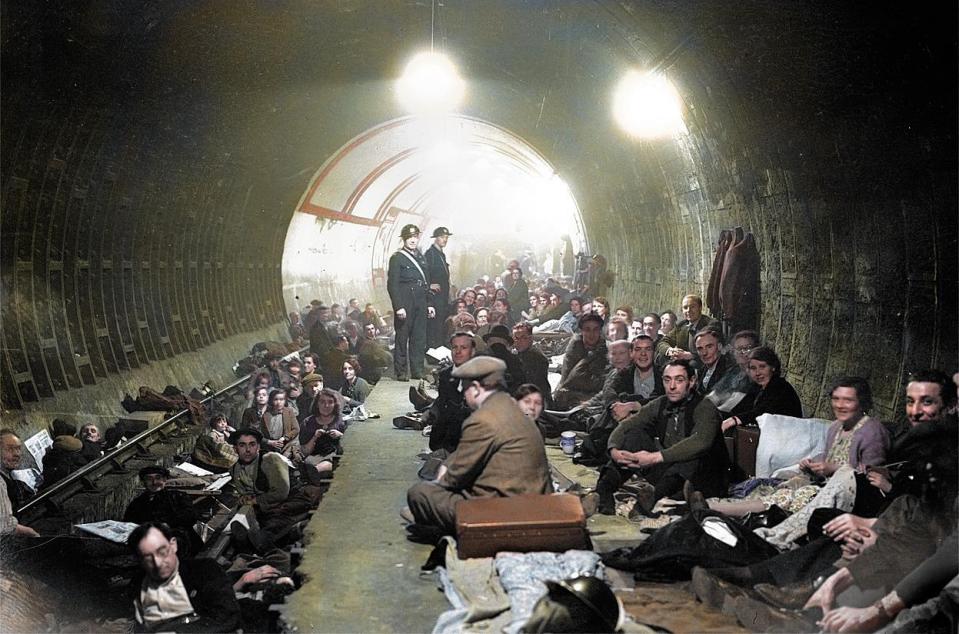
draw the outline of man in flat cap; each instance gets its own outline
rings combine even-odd
[[[427,319],[435,316],[435,310],[429,303],[429,280],[426,262],[417,248],[420,234],[419,227],[408,223],[401,230],[402,247],[390,257],[388,269],[387,288],[394,313],[395,344],[394,357],[394,367],[397,381],[423,378],[426,343]]]
[[[541,436],[535,424],[523,414],[515,402],[505,391],[506,363],[494,357],[480,356],[472,359],[453,370],[452,375],[462,381],[464,398],[473,413],[463,424],[461,438],[456,449],[447,459],[434,481],[417,483],[408,490],[409,509],[404,509],[403,516],[419,527],[436,529],[445,534],[454,534],[456,525],[455,507],[459,501],[476,497],[503,497],[531,493],[546,493],[552,490],[547,460]]]
[[[123,521],[139,524],[147,522],[162,522],[170,526],[180,542],[183,556],[195,555],[204,544],[193,528],[199,517],[189,496],[181,491],[165,488],[171,475],[168,469],[160,465],[150,465],[140,469],[138,474],[144,489],[143,493],[131,501],[125,511]]]
[[[445,344],[445,321],[449,314],[450,298],[450,270],[444,251],[450,235],[448,228],[439,226],[432,233],[433,243],[426,251],[424,255],[430,291],[429,304],[435,311],[435,317],[428,322],[428,340],[430,347],[437,347]]]

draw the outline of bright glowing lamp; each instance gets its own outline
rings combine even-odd
[[[443,113],[455,110],[465,96],[465,82],[459,75],[453,62],[443,54],[431,51],[417,54],[408,63],[396,86],[397,96],[401,105],[410,112],[416,114]]]
[[[668,79],[658,74],[642,74],[637,71],[629,71],[620,82],[614,93],[613,106],[614,117],[620,127],[630,135],[641,138],[658,138],[676,135],[687,131],[682,115],[682,105],[678,94]]]

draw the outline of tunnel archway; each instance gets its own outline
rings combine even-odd
[[[550,162],[526,140],[509,130],[474,117],[453,115],[432,118],[402,117],[365,130],[343,145],[318,168],[296,207],[287,232],[283,255],[284,300],[289,310],[300,310],[314,298],[375,297],[384,313],[390,309],[385,293],[385,272],[388,258],[398,245],[399,228],[410,222],[421,227],[425,246],[433,227],[448,226],[455,236],[447,248],[454,287],[472,283],[479,275],[498,273],[490,268],[490,255],[530,251],[538,272],[561,275],[564,250],[588,251],[589,246],[581,212],[571,190]]]

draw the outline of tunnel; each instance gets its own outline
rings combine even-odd
[[[507,205],[489,193],[496,178],[459,169],[458,179],[438,172],[425,138],[454,139],[443,126],[454,126],[512,178],[556,176],[569,206],[561,223],[583,249],[606,255],[614,279],[609,300],[652,310],[675,309],[686,292],[704,292],[719,231],[740,225],[755,235],[761,258],[761,335],[778,350],[805,403],[822,412],[824,386],[838,373],[862,373],[875,383],[880,415],[897,412],[903,375],[912,368],[956,366],[955,19],[947,8],[872,5],[747,2],[734,7],[695,2],[441,2],[126,3],[98,0],[65,7],[8,2],[3,18],[3,417],[30,433],[59,411],[109,418],[121,394],[142,384],[224,382],[224,371],[252,341],[277,338],[286,314],[318,297],[369,296],[382,307],[386,297],[377,278],[384,256],[397,247],[396,223],[409,216],[452,227],[454,251],[485,232],[472,221]],[[396,99],[395,84],[408,58],[432,44],[455,61],[468,89],[459,110],[431,133],[401,132],[415,124]],[[623,133],[611,115],[612,92],[630,69],[663,73],[679,94],[684,130],[666,138],[638,139]],[[333,162],[322,192],[324,205],[309,199],[310,188]],[[456,181],[489,185],[481,196],[456,188]],[[509,188],[544,197],[518,180]]]
[[[576,251],[605,256],[611,278],[608,301],[645,311],[677,310],[686,293],[706,294],[720,232],[740,227],[754,236],[759,255],[759,307],[754,326],[778,354],[810,414],[828,415],[828,385],[837,374],[864,375],[873,386],[876,416],[886,421],[902,416],[904,379],[912,369],[957,369],[957,14],[952,3],[627,0],[289,0],[270,2],[84,0],[76,3],[4,2],[0,16],[2,66],[0,268],[2,283],[2,425],[27,438],[60,416],[112,425],[124,395],[144,386],[226,384],[235,379],[232,367],[256,342],[287,339],[287,315],[316,299],[340,301],[356,297],[388,312],[384,267],[404,223],[449,227],[453,284],[465,286],[481,275],[493,251],[548,253],[564,240]],[[429,49],[448,55],[465,87],[460,104],[448,112],[426,116],[411,113],[397,97],[397,83],[411,57]],[[661,135],[629,134],[614,116],[615,88],[629,72],[655,75],[674,91],[678,125]]]

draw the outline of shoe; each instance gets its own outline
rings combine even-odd
[[[703,494],[695,489],[690,481],[687,480],[684,484],[683,491],[683,497],[687,504],[687,511],[706,510],[708,506],[705,501]]]
[[[393,426],[398,429],[422,430],[424,426],[422,421],[419,417],[408,415],[404,415],[393,418]]]
[[[630,513],[630,519],[635,519],[639,513],[647,517],[655,517],[659,515],[653,513],[653,509],[656,505],[657,499],[655,495],[655,488],[648,484],[639,487],[636,493],[636,502]]]
[[[415,410],[422,411],[428,408],[432,404],[433,400],[425,396],[412,386],[409,386],[409,399]]]
[[[801,610],[815,591],[814,582],[808,581],[785,585],[781,587],[773,584],[758,584],[753,588],[763,600],[776,607],[793,610]]]
[[[125,394],[124,398],[121,402],[121,406],[129,413],[137,412],[140,408],[138,403],[129,394]]]
[[[776,608],[750,596],[743,594],[734,601],[734,613],[740,624],[754,632],[817,632],[821,630],[815,622],[821,619],[821,610],[817,609],[799,611]]]
[[[740,575],[725,574],[729,571],[735,571],[742,570],[737,568],[707,569],[698,566],[693,568],[691,580],[691,589],[694,595],[703,603],[730,615],[735,614],[735,600],[741,596],[745,596],[746,591],[740,581],[733,581],[730,577],[734,578]]]

